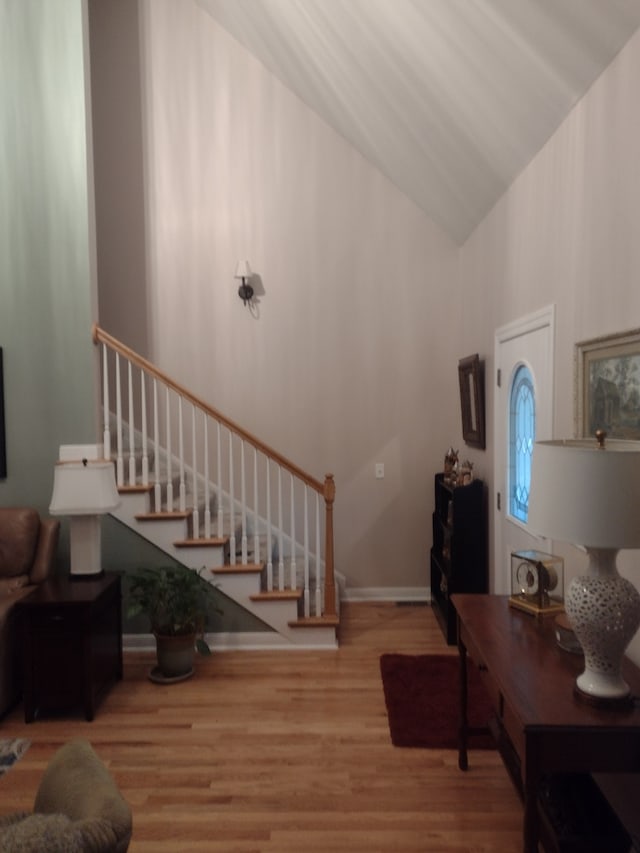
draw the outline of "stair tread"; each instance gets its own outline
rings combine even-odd
[[[217,567],[212,568],[210,571],[214,574],[253,574],[262,572],[264,565],[256,563],[247,564],[238,563],[234,564],[227,564]]]
[[[309,617],[303,617],[299,619],[288,622],[289,627],[295,628],[320,627],[337,627],[339,624],[339,618],[336,616],[311,616]]]
[[[255,601],[278,601],[299,600],[303,594],[302,590],[290,590],[277,590],[261,592],[250,596],[250,600]]]
[[[211,537],[207,538],[203,537],[199,538],[192,538],[176,541],[173,543],[176,548],[185,548],[203,546],[223,546],[228,544],[229,540],[229,536],[224,536],[222,537]]]
[[[154,487],[151,485],[134,484],[132,485],[126,485],[118,486],[117,489],[118,493],[123,494],[135,494],[137,493],[142,494],[150,492]]]
[[[161,511],[159,512],[155,512],[143,513],[135,515],[135,519],[141,521],[158,521],[170,519],[178,519],[176,520],[187,519],[191,515],[191,511]]]

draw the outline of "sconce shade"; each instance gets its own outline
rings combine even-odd
[[[237,264],[235,273],[233,277],[240,279],[246,279],[251,278],[252,274],[249,264],[247,260],[239,260]]]
[[[602,548],[640,548],[640,442],[607,440],[604,449],[600,449],[595,439],[563,440],[537,442],[533,453],[528,523],[532,531],[543,536],[587,547]]]

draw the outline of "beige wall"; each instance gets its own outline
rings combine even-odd
[[[493,505],[493,352],[495,328],[551,303],[557,308],[555,434],[565,436],[573,431],[573,349],[575,341],[640,325],[640,244],[635,235],[640,210],[640,171],[636,167],[640,119],[634,87],[640,72],[640,35],[636,35],[459,252],[425,216],[194,4],[141,0],[141,28],[145,150],[148,355],[206,399],[319,477],[330,470],[337,476],[336,557],[351,589],[426,588],[433,475],[450,443],[474,461],[477,473],[488,481]],[[466,450],[461,439],[457,379],[457,359],[477,351],[487,361],[487,451]],[[247,257],[262,282],[257,318],[237,298],[233,272],[238,258]],[[580,567],[580,552],[567,552],[569,576]],[[374,480],[373,464],[385,462],[386,480]],[[101,304],[112,296],[101,289]]]
[[[427,589],[432,479],[448,445],[452,423],[458,423],[457,368],[450,355],[455,335],[450,300],[455,281],[456,249],[424,215],[195,4],[154,0],[142,3],[143,81],[147,166],[148,292],[149,356],[184,384],[318,478],[334,472],[337,488],[335,519],[337,566],[352,587]],[[239,301],[233,273],[240,257],[246,257],[261,280],[257,317]],[[102,287],[99,299],[106,315],[118,293]],[[374,479],[374,462],[385,462],[386,479]]]
[[[493,376],[493,339],[496,328],[545,305],[556,304],[554,437],[568,437],[574,434],[574,350],[575,342],[640,326],[640,245],[638,226],[640,219],[640,170],[637,165],[640,148],[640,103],[637,96],[637,82],[640,78],[640,33],[636,34],[566,120],[460,251],[461,290],[464,294],[461,335],[479,337],[488,362],[488,376]],[[584,553],[556,542],[554,550],[565,555],[568,580],[587,566]],[[621,555],[621,564],[631,579],[640,582],[637,551]],[[488,382],[489,442],[492,438],[493,386]],[[482,464],[488,479],[492,481],[493,451],[490,447]],[[635,638],[634,652],[640,659],[640,638]]]

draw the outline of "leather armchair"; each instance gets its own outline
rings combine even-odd
[[[52,573],[59,535],[60,523],[53,519],[41,519],[39,513],[33,508],[0,508],[0,717],[6,713],[20,697],[22,688],[22,676],[21,645],[17,620],[14,613],[14,604],[29,593]]]

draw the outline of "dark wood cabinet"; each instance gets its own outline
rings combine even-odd
[[[445,482],[443,473],[435,475],[435,508],[433,514],[433,544],[430,557],[430,585],[432,606],[448,645],[454,645],[457,640],[457,626],[456,613],[450,597],[455,593],[486,593],[488,589],[487,521],[486,489],[483,481],[475,480],[464,486],[453,486]]]
[[[93,719],[97,703],[107,689],[117,680],[122,678],[122,649],[120,576],[107,574],[95,579],[62,577],[52,579],[42,584],[31,594],[20,601],[18,605],[24,633],[24,699],[25,721],[32,722],[42,711],[67,712],[81,707],[87,720]]]
[[[454,599],[459,620],[460,692],[459,768],[468,769],[468,735],[472,732],[467,723],[467,669],[470,660],[479,672],[495,711],[489,724],[507,769],[524,803],[522,853],[579,851],[583,853],[631,851],[631,844],[627,832],[597,789],[589,774],[637,774],[640,770],[640,705],[636,702],[625,708],[606,708],[581,700],[575,693],[575,677],[584,669],[584,657],[562,650],[556,641],[554,616],[539,619],[510,606],[508,596],[482,595],[456,595]],[[622,670],[634,696],[640,695],[640,669],[625,657]]]

